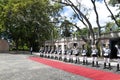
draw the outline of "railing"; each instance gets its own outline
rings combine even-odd
[[[120,32],[111,32],[109,33],[105,33],[101,35],[101,38],[116,38],[120,37]]]
[[[64,38],[54,39],[53,42],[54,43],[69,42],[76,41],[82,41],[82,38],[80,37],[66,37]],[[102,33],[101,36],[101,38],[104,38],[102,39],[107,38],[116,38],[120,37],[120,31],[116,31],[116,32]],[[49,40],[44,43],[51,43],[53,41]],[[86,38],[87,38],[87,36],[83,36]]]

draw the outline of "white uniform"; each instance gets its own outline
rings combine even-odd
[[[95,47],[93,50],[92,48],[92,54],[91,52],[92,58],[92,65],[94,68],[94,62],[96,62],[96,66],[98,67],[98,60],[97,59],[98,55],[98,51]]]
[[[58,49],[58,52],[56,52],[60,55],[62,53],[62,49]]]
[[[109,48],[105,48],[104,51],[104,56],[106,57],[110,55],[111,51]]]
[[[60,47],[57,52],[57,58],[60,59],[61,58],[62,50]]]
[[[73,50],[73,54],[75,55],[79,52],[78,51],[75,47]]]
[[[74,48],[73,51],[72,60],[75,61],[77,60],[76,54],[77,56],[78,52],[76,48]]]
[[[117,56],[119,59],[120,57],[120,49],[118,49]]]
[[[87,54],[87,50],[83,49],[85,50],[82,50],[82,56],[86,56]]]
[[[115,47],[117,48],[117,71],[119,71],[120,69],[119,70],[120,58],[120,45],[116,45]]]
[[[120,48],[116,45],[115,47],[117,48],[117,52],[118,64],[120,64]]]
[[[87,65],[87,50],[83,49],[82,52],[83,60],[83,64],[85,64],[86,63]]]
[[[110,58],[109,58],[111,51],[109,48],[103,48],[104,54],[103,53],[104,59],[105,64],[106,63],[110,63]]]
[[[97,57],[98,53],[98,50],[96,49],[92,49],[92,55],[93,57]]]

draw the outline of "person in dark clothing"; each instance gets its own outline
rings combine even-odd
[[[30,50],[32,56],[32,54],[33,48],[31,46]]]

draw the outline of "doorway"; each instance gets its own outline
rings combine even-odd
[[[117,58],[117,50],[115,46],[119,41],[120,43],[120,38],[113,38],[109,40],[110,42],[111,53],[110,58]]]

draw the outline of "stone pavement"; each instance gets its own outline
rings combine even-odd
[[[26,54],[28,55],[22,54],[14,54],[4,53],[0,53],[0,80],[90,80],[90,79],[70,73],[54,68],[50,67],[51,66],[44,65],[40,63],[35,62],[27,58],[32,55],[30,55]]]
[[[77,75],[54,68],[51,67],[28,59],[31,56],[39,56],[39,53],[33,53],[33,55],[27,54],[23,53],[25,54],[14,54],[4,53],[0,53],[0,80],[91,80],[82,76]],[[120,74],[120,71],[116,72],[116,62],[114,59],[112,62],[112,68],[113,68],[112,70],[104,69],[103,68],[103,61],[101,58],[99,62],[100,63],[100,67],[99,68],[93,67],[90,66],[92,65],[89,65],[85,66],[87,65],[77,64],[73,64],[76,65],[83,66],[96,69],[101,70],[102,70],[115,73]],[[92,58],[89,58],[89,62],[91,59]],[[74,63],[70,63],[68,64],[72,64]]]

